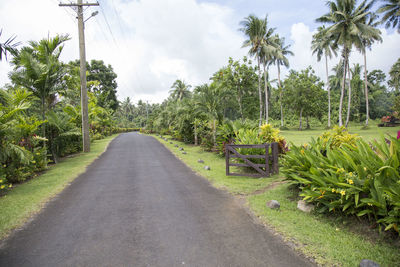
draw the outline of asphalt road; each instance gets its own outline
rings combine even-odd
[[[121,135],[112,141],[107,151],[38,215],[34,220],[21,230],[13,234],[0,250],[0,266],[189,266],[308,266],[313,265],[298,255],[251,218],[230,195],[214,188],[204,179],[198,176],[176,158],[161,144],[153,138],[135,133],[129,133]]]

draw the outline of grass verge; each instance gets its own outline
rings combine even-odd
[[[297,209],[297,203],[289,199],[294,197],[287,184],[282,184],[265,191],[273,183],[281,182],[283,178],[277,176],[257,179],[246,177],[226,177],[225,172],[225,159],[213,153],[205,152],[201,148],[175,141],[171,144],[156,136],[155,137],[188,166],[211,182],[215,187],[226,190],[235,195],[244,196],[250,209],[265,223],[272,228],[288,241],[295,244],[296,249],[305,255],[314,259],[318,264],[326,266],[358,266],[362,259],[368,259],[376,261],[382,266],[397,266],[400,261],[399,245],[383,241],[383,237],[373,238],[367,234],[358,233],[343,223],[343,220],[337,220],[320,215],[303,213]],[[265,204],[272,199],[278,200],[282,206],[279,211],[268,209]],[[183,148],[188,154],[183,154],[175,145]],[[204,160],[204,164],[197,163],[198,158]],[[204,169],[205,165],[210,166],[210,172]]]
[[[0,198],[0,240],[6,238],[12,230],[21,226],[29,220],[29,218],[38,213],[46,202],[61,192],[65,187],[87,169],[85,168],[89,165],[104,152],[107,146],[117,135],[113,135],[104,139],[95,141],[91,145],[91,152],[74,155],[73,157],[66,158],[56,165],[51,166],[45,173],[20,185],[16,185],[15,188],[6,195]]]

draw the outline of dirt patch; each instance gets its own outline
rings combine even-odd
[[[283,181],[277,181],[272,183],[266,187],[259,189],[251,193],[247,194],[244,195],[246,196],[259,195],[265,193],[267,191],[274,189],[278,186],[282,184],[284,184],[287,182]]]

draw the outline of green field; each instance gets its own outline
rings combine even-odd
[[[364,130],[362,126],[351,126],[348,128],[350,133],[356,134],[363,138],[367,141],[372,141],[381,137],[379,136],[388,134],[393,136],[397,136],[397,131],[399,131],[400,127],[378,127],[374,125],[369,128]],[[311,138],[315,138],[322,134],[322,133],[327,130],[323,129],[315,129],[299,131],[294,129],[292,130],[282,130],[281,133],[289,143],[291,142],[295,144],[295,145],[299,145],[310,142]]]

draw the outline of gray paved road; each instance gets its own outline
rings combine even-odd
[[[132,133],[120,135],[113,141],[106,152],[88,168],[87,172],[78,178],[52,202],[24,229],[15,233],[5,244],[0,251],[0,266],[188,266],[310,266],[309,262],[298,255],[259,225],[254,223],[251,217],[237,205],[231,196],[210,186],[206,180],[196,175],[154,138]]]

